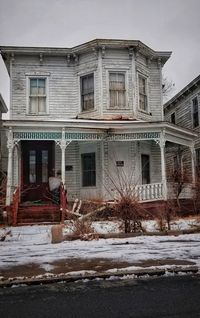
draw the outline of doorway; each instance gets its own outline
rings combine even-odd
[[[22,186],[22,201],[26,201],[45,200],[45,192],[48,191],[48,183],[49,177],[53,175],[53,171],[55,163],[54,156],[54,141],[22,141],[22,176],[21,180]]]

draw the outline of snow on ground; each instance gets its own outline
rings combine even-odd
[[[93,258],[112,259],[116,261],[126,261],[132,264],[138,264],[144,261],[153,260],[164,260],[169,259],[174,260],[191,261],[195,263],[200,271],[200,234],[193,234],[174,236],[140,236],[131,238],[117,239],[102,239],[90,241],[67,241],[57,244],[51,244],[51,226],[40,225],[32,226],[15,227],[11,228],[12,236],[8,236],[4,242],[0,242],[0,270],[14,266],[37,263],[47,271],[51,271],[52,262],[65,259],[66,261],[70,259],[88,259]],[[115,231],[119,231],[119,224],[114,222],[109,223],[110,222],[96,222],[95,229],[105,233]],[[180,229],[191,228],[191,222],[181,220],[178,222]],[[145,225],[149,228],[155,229],[151,221]],[[177,225],[174,224],[174,229],[177,229]],[[3,230],[4,229],[0,229],[0,235]]]

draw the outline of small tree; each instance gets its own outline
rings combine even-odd
[[[173,93],[175,86],[175,85],[172,80],[170,80],[165,76],[163,76],[162,81],[162,91],[164,100],[165,100]]]

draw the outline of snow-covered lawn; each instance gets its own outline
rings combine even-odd
[[[113,260],[116,262],[127,262],[133,265],[137,268],[143,263],[150,261],[164,261],[161,263],[172,261],[183,262],[187,261],[197,265],[200,271],[200,234],[191,234],[175,236],[140,236],[131,238],[119,239],[102,239],[90,241],[67,241],[57,244],[51,244],[51,227],[42,225],[40,226],[27,226],[11,228],[12,236],[8,236],[4,242],[0,242],[0,272],[11,267],[16,266],[30,264],[36,264],[50,272],[53,267],[51,263],[61,260],[75,260],[102,259]],[[96,222],[94,225],[95,229],[102,233],[115,232],[119,231],[118,227],[118,223],[114,222]],[[194,220],[179,220],[173,225],[174,229],[184,229],[191,228],[191,224],[194,226],[197,222]],[[155,230],[155,224],[151,221],[146,223],[146,229]],[[0,234],[2,233],[3,229],[0,229]]]

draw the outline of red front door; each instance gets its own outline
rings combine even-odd
[[[52,174],[54,166],[54,143],[51,141],[23,141],[22,144],[22,201],[26,201],[45,200],[45,194],[48,190],[48,179]]]

